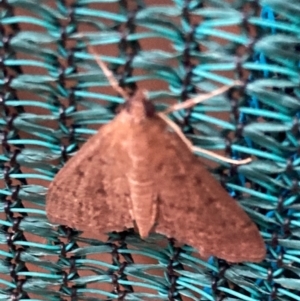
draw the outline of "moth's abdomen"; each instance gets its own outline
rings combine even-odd
[[[157,196],[154,189],[152,180],[142,181],[136,178],[137,173],[133,175],[128,177],[128,179],[130,190],[130,195],[129,199],[130,203],[132,219],[135,220],[137,226],[139,231],[140,236],[144,238],[148,236],[155,222],[157,209]]]
[[[140,136],[139,131],[143,132],[145,129],[142,123],[135,126],[133,130],[129,132],[127,138],[128,152],[128,156],[130,159],[129,169],[126,175],[129,186],[129,199],[132,219],[135,221],[140,235],[144,238],[148,236],[155,222],[157,213],[157,190],[155,189],[151,157],[149,157],[149,144],[147,135],[142,136],[143,139],[136,139]]]

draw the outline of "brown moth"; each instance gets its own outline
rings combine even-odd
[[[51,222],[66,225],[82,231],[107,233],[113,231],[120,231],[137,226],[140,236],[145,239],[152,231],[174,238],[178,241],[193,246],[203,255],[213,255],[231,262],[241,262],[245,261],[260,262],[266,256],[264,243],[256,226],[238,204],[229,195],[220,184],[201,164],[199,160],[177,134],[157,114],[152,104],[146,100],[144,93],[138,90],[135,95],[127,100],[123,109],[110,123],[101,127],[97,133],[87,141],[74,157],[69,160],[56,176],[48,191],[46,207],[47,216]]]

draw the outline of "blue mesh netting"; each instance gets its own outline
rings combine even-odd
[[[1,185],[0,256],[0,300],[7,300],[247,300],[300,300],[300,261],[299,149],[300,67],[300,1],[265,0],[201,1],[184,0],[163,1],[93,0],[0,0],[0,75]],[[191,109],[176,112],[171,116],[195,145],[215,151],[224,149],[226,155],[235,158],[253,157],[252,164],[237,167],[218,161],[218,166],[210,170],[227,186],[230,194],[237,199],[259,227],[268,247],[267,258],[261,263],[232,265],[216,258],[202,259],[188,246],[180,248],[171,240],[155,235],[143,242],[134,232],[114,233],[108,236],[89,237],[66,227],[53,227],[46,219],[44,209],[47,186],[62,165],[98,127],[112,119],[118,105],[124,101],[110,87],[105,77],[86,48],[85,43],[92,45],[115,74],[121,85],[134,89],[136,85],[149,90],[150,97],[160,110],[171,103],[180,102],[197,94],[211,91],[222,85],[230,85],[235,78],[245,82],[242,88],[211,99]]]

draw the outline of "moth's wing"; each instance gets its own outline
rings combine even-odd
[[[129,193],[127,179],[125,178],[124,171],[127,160],[126,153],[122,151],[122,144],[121,144],[123,132],[117,130],[118,125],[115,119],[112,122],[104,126],[91,138],[85,143],[75,156],[71,158],[55,177],[48,190],[46,204],[46,210],[48,218],[51,222],[66,225],[81,231],[87,231],[93,233],[115,231],[122,231],[126,228],[134,227],[129,211],[126,199]]]
[[[156,232],[169,236],[194,247],[204,255],[213,255],[232,262],[252,261],[257,263],[265,257],[265,246],[256,226],[235,200],[231,198],[220,184],[201,164],[179,137],[175,133],[170,131],[162,120],[157,120],[148,136],[152,138],[150,152],[150,156],[153,160],[154,172],[159,199]],[[157,157],[157,153],[164,154]]]

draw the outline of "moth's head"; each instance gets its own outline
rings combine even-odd
[[[155,114],[155,108],[153,104],[147,99],[147,94],[145,90],[137,90],[133,96],[127,99],[124,105],[124,109],[130,116],[134,121],[138,122],[143,120],[149,118],[153,117]]]

